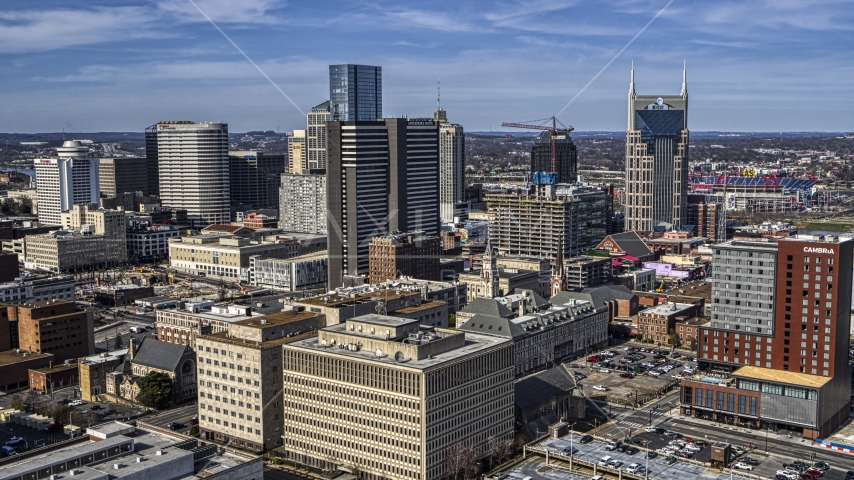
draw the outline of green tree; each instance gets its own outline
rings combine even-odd
[[[172,389],[171,380],[168,375],[160,372],[152,371],[142,378],[139,382],[140,391],[137,397],[137,401],[148,407],[160,410],[166,408],[170,404],[172,396]]]
[[[199,430],[198,425],[194,425],[190,428],[189,435],[193,437],[198,437],[199,435]]]

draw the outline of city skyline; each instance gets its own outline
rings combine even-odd
[[[552,116],[571,99],[578,97],[558,118],[578,131],[623,131],[623,97],[633,59],[638,91],[671,91],[678,88],[683,60],[687,60],[692,93],[692,131],[851,131],[847,114],[854,100],[846,79],[851,78],[850,11],[844,1],[804,5],[775,2],[706,4],[688,1],[577,3],[443,4],[441,10],[379,2],[345,6],[319,3],[299,7],[272,0],[252,0],[234,4],[218,0],[198,0],[194,2],[44,2],[38,11],[21,1],[12,2],[0,16],[0,55],[8,66],[1,75],[6,88],[7,116],[0,120],[0,132],[49,132],[138,131],[165,118],[229,122],[233,131],[268,130],[288,131],[304,128],[306,110],[328,99],[328,65],[353,62],[384,67],[384,117],[427,117],[435,108],[435,81],[443,81],[443,106],[468,131],[502,130],[500,123]],[[211,24],[215,23],[258,67],[258,71]]]

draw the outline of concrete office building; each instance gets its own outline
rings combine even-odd
[[[107,210],[94,205],[75,205],[73,208],[61,214],[63,229],[71,231],[78,231],[82,233],[92,233],[103,236],[104,261],[113,264],[127,261],[127,237],[125,212],[121,210]]]
[[[378,283],[404,276],[428,280],[439,280],[440,272],[441,240],[437,237],[426,237],[423,232],[410,232],[406,233],[393,233],[372,238],[369,248],[369,283]]]
[[[38,208],[39,222],[45,224],[61,224],[61,213],[79,204],[98,203],[100,194],[99,173],[99,158],[88,158],[89,147],[84,146],[78,141],[65,141],[61,147],[57,147],[57,158],[41,159],[34,160],[34,166],[38,180],[37,187],[38,197],[37,204]]]
[[[342,65],[329,65],[329,78],[331,119],[335,121],[377,121],[382,118],[382,68],[377,66],[342,64]]]
[[[294,130],[293,134],[288,137],[288,173],[301,173],[308,170],[307,161],[307,157],[306,130]]]
[[[169,239],[169,256],[170,266],[178,271],[231,281],[249,282],[250,257],[257,255],[278,258],[290,258],[299,254],[299,242],[295,240],[256,241],[231,235],[207,235],[203,234]]]
[[[308,312],[286,311],[256,319],[242,320],[230,324],[227,331],[198,336],[196,346],[199,368],[199,431],[202,438],[236,447],[262,451],[282,446],[284,404],[282,400],[282,346],[315,335],[314,330],[323,326],[325,319],[320,315]]]
[[[391,289],[383,285],[373,287],[365,286],[338,289],[335,293],[330,293],[300,300],[293,301],[294,308],[302,308],[310,312],[324,314],[328,325],[335,325],[357,316],[375,313],[379,310],[383,310],[389,315],[395,315],[398,310],[419,306],[433,301],[423,297],[420,291]]]
[[[327,196],[326,191],[327,179],[325,174],[301,173],[282,173],[281,178],[279,216],[281,229],[287,232],[294,232],[320,234],[327,234]]]
[[[442,223],[452,223],[462,207],[467,212],[463,196],[463,191],[465,184],[464,174],[465,156],[465,141],[464,130],[461,125],[448,123],[445,111],[440,104],[434,115],[434,119],[439,125],[439,167],[440,213]]]
[[[557,183],[573,183],[577,181],[577,170],[578,156],[577,149],[570,135],[572,128],[558,131],[555,140],[555,170],[557,174]],[[543,131],[533,143],[531,153],[531,172],[551,172],[551,132]]]
[[[221,304],[216,306],[213,301],[204,301],[200,302],[180,302],[178,308],[162,309],[156,309],[155,331],[159,340],[165,342],[181,345],[187,345],[196,350],[196,341],[199,335],[204,335],[228,331],[228,326],[233,323],[244,320],[259,319],[264,315],[253,310],[251,306]]]
[[[320,329],[316,338],[305,339],[284,345],[284,426],[282,437],[289,459],[323,469],[353,471],[358,470],[365,479],[436,479],[449,474],[444,465],[448,449],[463,444],[485,454],[489,438],[511,439],[514,430],[513,387],[513,346],[508,339],[436,328],[421,329],[418,321],[372,314],[349,319],[344,323]]]
[[[145,130],[156,136],[159,192],[163,204],[175,208],[186,209],[189,219],[195,228],[213,224],[230,223],[228,136],[228,125],[223,123],[209,123],[199,124],[188,121],[168,121],[159,123]]]
[[[122,157],[118,158],[100,158],[99,177],[101,195],[110,198],[126,192],[141,192],[145,196],[149,195],[147,159],[135,157]]]
[[[61,214],[61,221],[66,229],[46,234],[29,236],[24,239],[25,263],[26,267],[58,272],[75,271],[97,267],[108,267],[118,265],[127,261],[127,237],[124,212],[120,210],[106,210],[90,205],[75,205],[72,209]]]
[[[689,138],[688,123],[688,96],[685,71],[680,95],[661,96],[636,94],[633,69],[628,97],[628,119],[626,152],[625,230],[650,231],[660,225],[680,227],[685,223],[688,185]]]
[[[370,122],[329,122],[326,129],[329,139],[327,176],[337,180],[327,185],[329,247],[329,288],[333,289],[343,285],[344,276],[367,275],[369,264],[369,244],[373,237],[395,231],[407,232],[419,230],[430,236],[438,236],[440,223],[438,183],[439,169],[438,146],[438,127],[433,119],[416,119],[396,118]]]
[[[0,284],[0,302],[12,304],[29,303],[48,300],[63,300],[74,301],[75,297],[74,277],[65,275],[54,276],[50,275],[32,275],[17,279],[7,283]]]
[[[285,155],[261,151],[229,151],[229,178],[231,207],[236,211],[243,211],[249,209],[277,209],[279,205],[279,191],[281,175],[286,170],[286,162]]]
[[[327,101],[312,108],[307,114],[306,143],[306,163],[309,170],[319,169],[326,170],[326,151],[327,143],[326,122],[331,121],[330,106],[330,102]]]
[[[295,292],[306,289],[325,288],[327,284],[328,254],[327,250],[286,259],[276,258],[266,258],[262,256],[250,256],[249,284],[279,290]]]
[[[164,259],[168,257],[169,249],[169,239],[180,237],[180,232],[176,227],[169,225],[159,227],[155,226],[151,227],[147,226],[138,225],[127,228],[127,249],[129,258],[137,258],[141,260],[158,259]]]
[[[522,190],[486,195],[491,222],[489,226],[489,239],[500,254],[539,257],[544,257],[553,262],[557,261],[560,246],[563,258],[570,258],[586,252],[597,244],[606,234],[608,195],[604,189],[597,186],[541,185],[528,191]]]

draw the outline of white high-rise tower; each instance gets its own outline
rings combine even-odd
[[[212,224],[222,224],[231,222],[228,144],[228,125],[224,123],[207,123],[199,124],[188,121],[169,121],[157,123],[156,128],[160,196],[163,204],[175,208],[187,209],[188,217],[195,227],[201,227]]]
[[[70,209],[75,205],[84,205],[90,203],[98,203],[100,194],[99,173],[99,158],[87,158],[89,149],[78,141],[65,141],[61,147],[57,147],[57,158],[41,159],[35,160],[35,166],[37,183],[38,207],[38,217],[40,223],[62,225],[61,213]]]

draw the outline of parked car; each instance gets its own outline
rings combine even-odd
[[[604,448],[607,451],[613,451],[618,448],[618,444],[615,442],[612,441],[608,442]]]
[[[597,391],[603,391],[601,392],[607,391],[607,388],[601,385],[596,385],[592,387],[592,388]]]
[[[654,451],[649,451],[646,457],[649,459],[653,459],[658,457],[658,453],[657,453]]]
[[[609,462],[611,461],[613,457],[609,456],[603,456],[597,463],[597,465],[603,467],[608,466]]]
[[[631,446],[625,450],[625,453],[629,455],[633,455],[637,454],[640,450],[637,447]]]
[[[196,415],[189,420],[189,425],[197,425],[198,423],[198,418]],[[566,450],[565,448],[564,450]]]
[[[591,356],[587,358],[588,363],[589,362],[598,362],[600,361],[600,357],[596,356]]]
[[[606,368],[600,368],[599,371],[599,373],[610,373],[610,370]]]
[[[100,405],[96,405],[98,404],[91,406],[90,410],[101,410],[104,408]]]
[[[740,460],[740,461],[747,464],[755,466],[759,465],[760,463],[759,461],[751,457],[745,457]]]
[[[755,468],[753,466],[744,462],[736,462],[733,466],[733,468],[743,470],[751,471]]]
[[[609,468],[618,469],[623,465],[623,462],[619,460],[614,459],[609,462],[608,466]]]
[[[169,429],[174,430],[178,430],[186,427],[185,425],[179,422],[170,422],[167,426]]]
[[[79,406],[83,404],[83,401],[81,400],[74,400],[68,404],[69,406],[74,407]]]
[[[0,452],[2,452],[4,456],[13,456],[18,454],[18,453],[14,448],[7,446],[4,446],[0,447]]]
[[[635,375],[631,373],[625,372],[627,373],[621,373],[619,376],[622,378],[631,379],[635,377]]]
[[[807,469],[804,473],[806,473],[816,478],[821,478],[824,474],[822,471],[816,468],[809,468],[811,469]]]
[[[583,444],[587,444],[591,442],[592,442],[593,438],[591,435],[584,435],[579,439],[579,443]]]
[[[653,426],[649,426],[645,428],[645,431],[648,433],[657,433],[658,428]]]
[[[664,461],[665,464],[670,465],[674,464],[677,460],[677,458],[673,456],[668,456]]]

